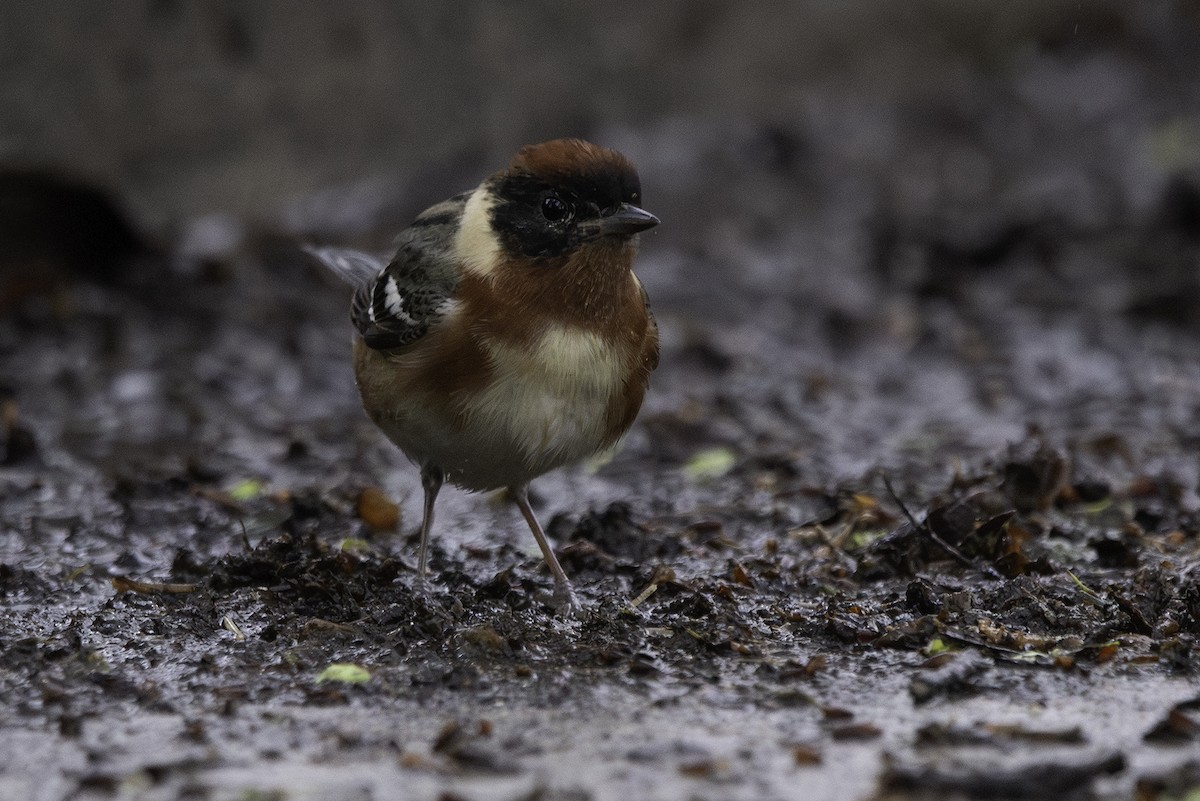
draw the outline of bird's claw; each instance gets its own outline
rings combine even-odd
[[[565,619],[577,619],[582,616],[583,608],[570,584],[557,583],[551,600],[556,613]]]

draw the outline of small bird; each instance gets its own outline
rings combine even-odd
[[[659,355],[658,332],[644,288],[632,271],[639,233],[660,223],[642,207],[640,181],[632,164],[619,153],[579,139],[560,139],[522,147],[507,168],[485,179],[478,187],[428,208],[398,237],[396,254],[389,264],[357,251],[323,248],[308,251],[355,287],[350,317],[357,332],[353,349],[356,378],[366,413],[420,470],[425,502],[420,532],[419,577],[424,583],[428,542],[438,492],[445,481],[474,492],[507,487],[528,524],[554,577],[556,605],[576,609],[574,592],[529,504],[528,487],[532,478],[607,450],[630,428],[640,408]]]

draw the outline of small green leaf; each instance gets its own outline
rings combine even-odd
[[[719,478],[730,472],[736,463],[736,455],[732,449],[722,446],[703,450],[693,455],[684,466],[684,471],[687,476],[694,481],[704,481]]]
[[[952,651],[952,647],[948,645],[945,641],[940,638],[933,638],[925,648],[925,653],[929,656],[935,656],[942,653]]]
[[[849,537],[845,545],[847,551],[858,551],[864,549],[887,534],[887,531],[883,529],[865,529],[855,532]]]
[[[367,540],[360,538],[349,537],[344,539],[339,543],[339,548],[342,552],[355,554],[368,553],[371,548],[370,544]]]
[[[260,496],[265,492],[266,488],[265,483],[257,479],[245,479],[232,486],[228,492],[231,498],[236,501],[242,502],[251,500]]]
[[[350,663],[335,663],[328,665],[317,677],[315,681],[319,684],[326,682],[334,682],[346,684],[361,684],[370,680],[371,674],[364,668],[358,665]]]

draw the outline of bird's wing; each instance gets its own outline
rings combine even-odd
[[[419,340],[446,312],[452,302],[457,285],[457,265],[454,258],[453,242],[467,197],[462,194],[429,208],[396,238],[397,253],[385,267],[380,261],[373,270],[359,269],[366,262],[352,251],[339,251],[341,267],[330,264],[329,258],[321,258],[343,276],[358,278],[351,311],[352,322],[368,346],[377,350],[391,350],[405,347]]]
[[[644,341],[642,357],[643,363],[649,371],[654,371],[659,365],[660,350],[658,325],[649,303],[649,297],[641,281],[634,276],[635,280],[640,291],[641,298],[648,318],[648,335]]]

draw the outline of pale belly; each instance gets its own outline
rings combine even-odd
[[[623,432],[611,430],[610,413],[616,398],[626,388],[633,366],[625,364],[597,338],[586,333],[556,329],[543,336],[537,348],[516,350],[500,346],[489,348],[493,380],[483,391],[453,398],[411,392],[395,399],[395,413],[375,419],[390,439],[418,465],[437,464],[450,482],[474,491],[521,485],[546,472],[587,458],[607,448]]]

